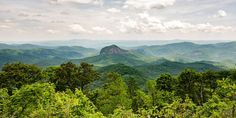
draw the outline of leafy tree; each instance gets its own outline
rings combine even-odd
[[[13,90],[21,87],[22,85],[31,84],[38,81],[41,81],[44,77],[40,68],[34,65],[25,64],[19,63],[15,63],[11,64],[6,64],[2,69],[2,70],[0,78],[1,84],[0,82],[0,87],[3,88],[8,88],[9,93],[13,92],[11,91]]]
[[[126,109],[129,109],[131,105],[131,100],[129,99],[128,92],[128,88],[123,79],[119,74],[114,73],[110,73],[107,75],[107,79],[105,84],[102,88],[98,90],[98,94],[97,96],[96,103],[95,103],[99,110],[106,115],[111,114],[112,114],[115,109],[119,107],[122,107]]]
[[[210,100],[202,105],[204,106],[199,106],[198,108],[195,116],[198,117],[210,117],[214,118],[218,117],[216,118],[225,117],[230,117],[227,112],[228,112],[229,108],[230,109],[226,102],[225,102],[216,95],[213,95],[211,99],[208,99]]]
[[[235,81],[236,81],[236,69],[234,69],[230,71],[230,78]]]
[[[55,93],[54,88],[55,87],[51,84],[44,83],[46,84],[35,83],[37,84],[28,85],[24,86],[20,89],[13,92],[13,94],[10,98],[10,104],[9,104],[11,116],[14,117],[29,117],[31,114],[39,109],[44,109],[48,108],[48,105],[53,102],[54,95]],[[50,115],[51,110],[47,109],[47,111]]]
[[[136,95],[132,98],[132,108],[135,113],[139,110],[142,109],[146,109],[151,108],[152,104],[152,100],[151,97],[141,90],[140,89],[136,91]]]
[[[77,87],[78,89],[80,81],[79,74],[79,68],[74,64],[70,62],[62,64],[61,63],[60,67],[55,70],[55,76],[50,79],[50,81],[56,85],[56,90],[61,91],[65,91],[67,89],[73,90],[74,91]]]
[[[9,111],[8,106],[10,102],[10,96],[8,94],[8,90],[6,89],[0,89],[0,117],[5,117],[9,116],[9,112],[7,111]]]
[[[109,115],[108,118],[139,118],[141,117],[137,114],[135,114],[131,111],[133,110],[128,110],[124,108],[118,108],[116,109],[115,109],[113,114]]]
[[[71,89],[73,92],[76,88],[80,88],[83,90],[85,86],[86,85],[94,81],[99,78],[99,74],[92,68],[93,66],[89,64],[85,63],[81,63],[79,67],[71,62],[66,62],[68,63],[61,64],[59,68],[53,69],[48,70],[49,74],[49,75],[53,75],[51,79],[51,82],[55,83],[56,87],[57,90],[61,91],[65,91],[67,89]],[[54,69],[55,73],[54,74],[50,73],[51,71],[52,73]]]
[[[156,86],[156,82],[153,80],[151,80],[146,83],[146,88],[149,96],[151,97],[152,101],[152,106],[155,106],[157,104],[155,100],[157,100],[156,96],[157,97],[156,95],[157,93],[155,86]]]
[[[131,79],[130,77],[127,83],[128,87],[128,91],[130,96],[131,97],[136,95],[136,90],[140,89],[139,88],[139,87],[135,79],[136,78],[131,77]]]
[[[200,102],[197,95],[196,89],[197,85],[196,87],[196,83],[201,77],[201,75],[195,71],[190,69],[187,69],[185,70],[179,75],[178,80],[178,89],[177,91],[178,95],[182,97],[183,99],[187,95],[196,103],[200,104]],[[201,81],[200,79],[200,83],[201,85]]]
[[[181,99],[177,99],[170,104],[168,104],[161,109],[158,114],[159,117],[163,117],[170,118],[168,117],[183,118],[189,118],[193,116],[195,112],[196,106],[187,96],[186,99],[184,101]]]
[[[197,89],[200,102],[201,105],[206,102],[207,102],[210,97],[211,99],[211,97],[215,91],[217,87],[217,80],[219,79],[219,75],[216,72],[208,70],[208,71],[201,73],[201,77],[199,77],[197,81],[194,83],[198,83],[195,85],[197,85]]]
[[[79,76],[81,89],[83,90],[86,85],[92,82],[93,82],[99,78],[99,73],[93,69],[93,65],[91,65],[87,63],[82,62],[80,65],[79,70]]]
[[[164,74],[160,75],[160,77],[156,79],[156,88],[159,90],[169,91],[170,92],[174,90],[175,88],[176,83],[175,78],[174,78],[169,74]]]
[[[40,117],[68,117],[66,118],[73,117],[92,117],[90,118],[97,117],[103,117],[102,113],[98,112],[96,112],[96,108],[82,92],[82,91],[76,89],[74,93],[69,90],[65,92],[55,92],[55,88],[53,84],[45,83],[34,83],[36,84],[28,85],[24,86],[18,90],[15,90],[12,96],[8,96],[5,91],[6,90],[0,90],[1,93],[3,93],[0,100],[1,112],[4,112],[2,116],[11,117],[20,117],[18,118],[27,117],[37,118]],[[5,98],[10,102],[6,102]]]

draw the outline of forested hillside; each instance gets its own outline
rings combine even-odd
[[[235,112],[236,78],[236,70],[198,71],[190,69],[186,69],[173,75],[167,73],[163,73],[159,76],[147,81],[143,72],[137,69],[121,64],[105,67],[98,71],[95,70],[94,66],[87,63],[81,63],[78,65],[68,62],[55,67],[48,67],[43,69],[38,66],[20,63],[5,64],[0,72],[0,117],[18,117],[22,118],[29,117],[42,118],[49,117],[74,117],[97,118],[132,118],[163,117],[167,118],[174,117],[178,118],[195,117],[202,118],[211,117],[234,118],[236,114]],[[140,82],[139,80],[145,80]]]
[[[236,42],[221,43],[213,44],[197,44],[189,42],[183,42],[179,43],[176,43],[164,45],[160,45],[144,46],[134,48],[134,51],[141,53],[147,56],[152,56],[163,57],[170,60],[177,61],[193,62],[196,61],[212,61],[224,63],[229,64],[233,64],[233,66],[236,62],[235,60],[236,56]]]
[[[122,63],[129,66],[135,66],[142,65],[150,63],[154,63],[159,60],[165,59],[173,62],[188,63],[201,62],[212,65],[226,68],[230,68],[234,67],[235,63],[236,53],[236,43],[234,42],[225,43],[209,44],[198,44],[187,42],[183,42],[181,43],[175,43],[164,45],[157,45],[134,47],[130,47],[126,49],[123,49],[115,45],[107,46],[101,49],[86,48],[79,46],[44,46],[28,44],[14,45],[0,44],[0,66],[1,66],[9,62],[22,62],[46,67],[47,66],[59,65],[66,61],[71,61],[78,64],[81,62],[87,62],[99,67],[108,66],[108,65]]]

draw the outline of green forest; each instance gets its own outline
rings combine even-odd
[[[232,118],[236,117],[236,70],[207,70],[201,71],[190,69],[186,69],[176,74],[163,73],[158,76],[151,78],[146,78],[136,71],[122,65],[123,70],[126,75],[117,72],[118,70],[111,71],[99,70],[91,64],[83,62],[79,64],[75,64],[71,62],[67,62],[57,66],[51,66],[44,68],[32,64],[16,63],[10,63],[3,65],[0,75],[0,117],[5,118],[80,118],[165,118],[215,118],[219,117],[226,118]],[[127,76],[127,73],[132,74],[137,76]]]

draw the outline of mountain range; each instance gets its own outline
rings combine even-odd
[[[162,73],[169,73],[176,74],[186,68],[191,68],[200,71],[209,70],[218,70],[226,68],[231,68],[235,66],[236,60],[236,42],[223,43],[211,44],[197,44],[189,42],[183,42],[179,43],[175,43],[163,45],[142,46],[136,47],[130,47],[124,49],[116,45],[112,45],[104,47],[100,50],[91,48],[87,48],[79,46],[45,46],[28,44],[14,45],[4,44],[0,44],[0,67],[7,63],[16,62],[21,62],[39,65],[44,67],[49,66],[55,66],[59,65],[63,62],[70,61],[77,64],[84,62],[94,64],[97,69],[102,72],[107,72],[112,70],[118,72],[122,74],[128,73],[129,76],[133,74],[129,72],[139,73],[138,76],[153,77],[159,75]],[[128,70],[127,72],[124,70]]]

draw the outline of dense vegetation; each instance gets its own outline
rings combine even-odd
[[[90,118],[109,117],[113,118],[166,117],[180,117],[184,118],[195,117],[201,117],[205,118],[210,117],[235,117],[236,93],[236,70],[220,71],[197,71],[190,69],[186,69],[176,75],[172,75],[167,73],[163,73],[159,76],[151,80],[147,81],[142,74],[134,75],[140,71],[121,64],[116,66],[124,67],[127,71],[133,70],[129,72],[123,71],[112,66],[96,71],[93,66],[87,63],[81,63],[78,65],[68,62],[56,67],[48,67],[43,69],[38,66],[20,63],[13,63],[4,65],[0,74],[0,117],[20,117],[18,118],[33,117],[41,118],[48,117],[81,117]],[[137,81],[137,77],[142,78],[144,81],[141,86]],[[114,71],[103,71],[111,67]]]

